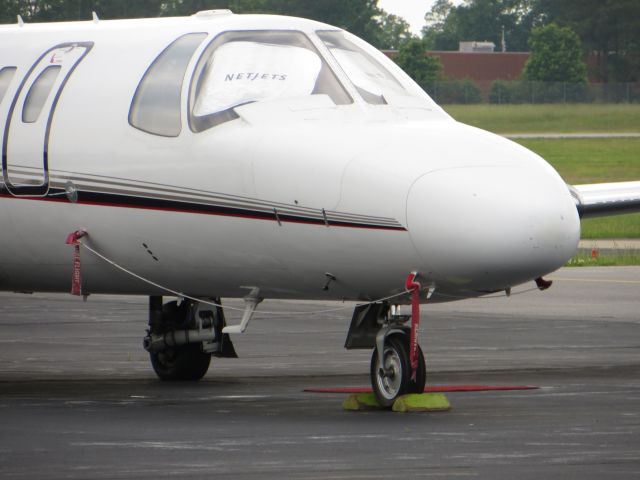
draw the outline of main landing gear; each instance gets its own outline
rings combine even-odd
[[[426,369],[423,353],[417,344],[417,364],[415,369],[412,368],[410,354],[411,328],[405,324],[411,319],[411,315],[397,315],[397,309],[384,302],[357,307],[354,311],[351,324],[345,345],[346,349],[358,349],[373,348],[370,370],[371,384],[379,404],[385,407],[391,407],[398,397],[411,393],[423,393],[426,382]]]
[[[149,303],[149,327],[143,345],[150,355],[151,364],[156,374],[161,380],[176,381],[198,381],[207,373],[212,355],[219,357],[238,357],[228,335],[222,332],[226,324],[222,307],[210,307],[191,300],[172,301],[163,305],[161,296],[152,296]]]

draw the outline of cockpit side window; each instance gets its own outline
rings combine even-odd
[[[233,109],[244,104],[280,98],[290,98],[321,94],[328,95],[336,105],[351,104],[353,101],[308,38],[300,32],[290,31],[235,31],[223,33],[214,39],[204,52],[198,63],[193,77],[190,94],[190,125],[193,131],[199,132],[239,117]]]
[[[364,100],[371,104],[388,104],[385,95],[409,95],[409,93],[390,71],[364,49],[349,39],[343,31],[317,31],[317,35],[325,44],[340,66],[352,82]]]
[[[16,67],[7,67],[0,69],[0,103],[1,103],[8,88],[13,78],[16,71]]]
[[[191,33],[182,36],[169,45],[154,61],[146,72],[136,90],[129,113],[129,123],[134,127],[151,134],[169,137],[175,137],[179,135],[182,129],[181,108],[181,95],[183,83],[187,67],[195,51],[206,37],[207,33]]]

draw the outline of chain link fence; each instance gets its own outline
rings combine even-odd
[[[426,86],[426,91],[437,103],[448,104],[471,104],[480,103],[505,104],[576,103],[640,103],[640,82],[626,83],[588,83],[511,81],[498,80],[490,82],[474,81],[469,79],[459,80],[438,81]]]

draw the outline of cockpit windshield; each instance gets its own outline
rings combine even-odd
[[[200,132],[239,117],[234,108],[251,103],[285,99],[296,99],[325,94],[336,105],[353,104],[353,99],[330,66],[332,62],[325,50],[319,51],[309,37],[301,32],[288,30],[258,30],[254,31],[230,31],[219,34],[204,50],[196,65],[189,92],[189,124],[193,132]],[[315,32],[332,56],[364,101],[376,105],[384,105],[441,111],[422,89],[388,58],[367,43],[346,32],[333,30]]]
[[[393,98],[404,97],[412,97],[413,101],[422,100],[425,106],[431,107],[435,106],[427,95],[390,60],[375,49],[353,35],[343,31],[317,31],[317,35],[324,43],[344,72],[351,81],[365,101],[371,104],[394,104]]]
[[[282,98],[292,98],[323,94],[329,96],[335,104],[349,104],[353,101],[308,38],[300,32],[288,31],[238,31],[222,33],[207,47],[196,68],[190,95],[190,125],[195,132],[201,131],[237,117],[234,107],[249,103]]]

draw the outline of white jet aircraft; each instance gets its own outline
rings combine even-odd
[[[243,332],[261,299],[358,300],[345,347],[373,349],[370,380],[380,401],[387,406],[403,393],[421,391],[425,382],[424,360],[417,344],[418,302],[457,300],[505,290],[536,279],[540,289],[549,286],[541,277],[559,268],[575,254],[580,234],[580,217],[640,211],[640,182],[570,187],[541,157],[502,137],[455,122],[395,64],[371,46],[343,30],[314,21],[278,16],[238,15],[219,9],[181,18],[81,22],[0,26],[0,143],[2,147],[2,179],[0,183],[0,290],[24,292],[65,292],[72,283],[74,294],[132,294],[149,296],[149,329],[144,343],[159,378],[197,380],[207,372],[211,356],[234,356],[229,334]],[[240,325],[226,326],[220,297],[244,297],[247,305]],[[400,315],[397,304],[413,304],[413,315]],[[162,296],[171,293],[182,299],[163,305]]]

